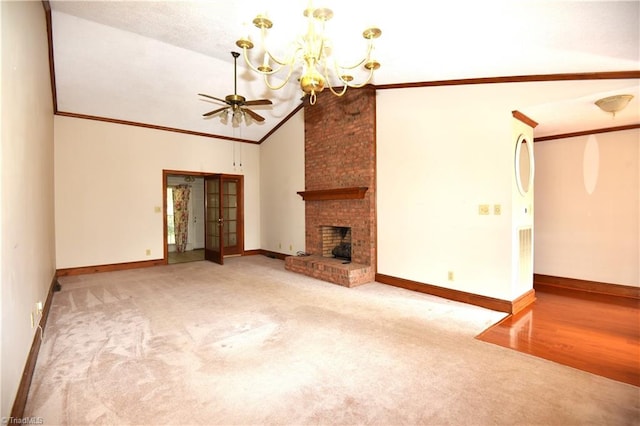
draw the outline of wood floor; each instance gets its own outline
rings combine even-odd
[[[536,288],[536,301],[529,307],[515,315],[508,317],[479,335],[478,339],[526,353],[632,385],[640,386],[640,301],[636,299],[593,294],[584,292],[546,287],[542,289]]]
[[[181,263],[185,262],[200,261],[204,260],[204,249],[194,249],[196,250],[191,250],[180,253],[176,252],[168,252],[168,264]]]

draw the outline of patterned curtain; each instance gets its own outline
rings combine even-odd
[[[175,247],[177,252],[183,252],[185,251],[188,239],[188,231],[189,217],[188,206],[190,195],[190,185],[179,185],[174,188],[173,193],[174,224],[175,242]]]

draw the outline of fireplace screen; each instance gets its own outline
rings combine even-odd
[[[329,226],[321,226],[322,256],[325,257],[331,257],[348,260],[351,260],[351,227]]]

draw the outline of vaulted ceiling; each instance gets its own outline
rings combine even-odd
[[[425,3],[405,0],[376,4],[361,0],[315,0],[314,6],[330,7],[335,15],[327,24],[335,44],[357,45],[363,29],[373,24],[383,30],[374,54],[381,64],[371,83],[379,88],[414,86],[445,81],[487,78],[491,81],[512,81],[501,77],[525,76],[537,81],[530,97],[526,95],[515,108],[539,122],[536,137],[640,124],[640,1],[468,1]],[[251,107],[267,120],[238,126],[222,123],[218,114],[206,119],[203,114],[224,105],[197,95],[203,93],[221,98],[234,93],[234,64],[230,51],[239,51],[234,41],[254,29],[250,22],[259,13],[266,13],[274,23],[270,36],[274,46],[284,46],[302,31],[307,0],[179,1],[50,1],[52,40],[57,111],[62,114],[85,116],[222,137],[260,142],[301,105],[301,94],[295,75],[281,91],[268,90],[262,79],[238,58],[237,93],[249,99],[269,98],[274,105]],[[620,92],[635,95],[628,107],[614,117],[599,111],[593,101]]]

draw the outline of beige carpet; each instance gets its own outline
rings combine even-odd
[[[45,424],[94,425],[218,424],[223,425],[361,425],[534,425],[637,425],[640,420],[640,389],[474,339],[505,314],[376,283],[349,289],[286,271],[282,261],[261,256],[228,259],[224,267],[204,261],[116,272],[62,278],[62,291],[55,294],[24,416],[41,417]]]

